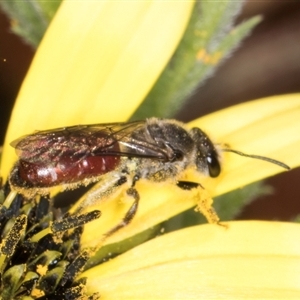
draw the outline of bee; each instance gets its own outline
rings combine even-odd
[[[179,181],[180,175],[189,168],[193,168],[201,174],[215,178],[221,173],[220,152],[207,135],[199,128],[188,129],[185,124],[175,120],[152,118],[141,121],[135,121],[131,122],[87,125],[81,125],[36,132],[22,137],[10,143],[16,150],[19,159],[15,164],[9,176],[10,187],[28,198],[38,195],[48,195],[51,187],[62,186],[66,189],[74,189],[80,186],[99,181],[103,182],[100,188],[92,191],[77,211],[78,212],[87,206],[93,204],[126,183],[130,184],[126,192],[133,198],[133,203],[121,222],[109,231],[106,235],[111,235],[131,222],[137,212],[140,197],[135,185],[138,180],[145,179],[156,182],[171,180],[182,189],[190,189],[201,186],[201,183]],[[280,162],[266,157],[246,154],[228,148],[221,151],[229,151],[240,155],[269,161],[289,170],[287,165]],[[219,220],[215,215],[212,220]]]

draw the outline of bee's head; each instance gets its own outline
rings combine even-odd
[[[197,148],[196,161],[196,165],[198,170],[207,174],[211,177],[216,177],[220,174],[221,170],[219,155],[214,145],[207,135],[203,131],[198,128],[192,128],[191,131],[192,136]]]
[[[197,148],[196,161],[197,168],[199,171],[209,175],[211,177],[216,177],[220,174],[221,170],[219,153],[214,145],[207,135],[203,131],[198,128],[191,128],[191,134],[195,143]],[[281,162],[274,159],[263,156],[244,153],[240,151],[228,148],[224,148],[220,150],[223,152],[230,152],[246,157],[262,160],[275,164],[287,170],[291,169],[289,166]]]

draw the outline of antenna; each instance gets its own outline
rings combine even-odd
[[[227,148],[223,149],[222,150],[222,151],[227,152],[231,152],[237,154],[241,156],[257,159],[266,161],[277,165],[288,170],[292,169],[287,165],[277,160],[262,156],[249,154],[246,154],[240,151]]]

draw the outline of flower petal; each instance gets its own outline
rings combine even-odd
[[[194,121],[189,125],[201,128],[209,134],[213,139],[219,143],[227,144],[230,148],[250,154],[255,154],[264,156],[284,162],[292,168],[300,165],[300,158],[299,154],[300,144],[299,134],[300,130],[300,94],[293,94],[270,97],[242,104],[225,109],[209,115]],[[213,195],[219,195],[283,171],[283,169],[273,164],[267,162],[255,160],[227,152],[224,156],[224,169]]]
[[[174,232],[152,240],[133,249],[122,255],[83,273],[88,279],[87,285],[91,292],[99,291],[104,299],[247,299],[298,299],[300,292],[299,280],[300,266],[300,246],[297,242],[300,232],[300,224],[273,222],[247,221],[245,222],[227,222],[228,228],[208,224],[189,228]]]
[[[183,1],[174,3],[166,1],[91,1],[85,2],[79,1],[63,1],[40,46],[19,94],[12,116],[11,121],[6,138],[2,162],[2,176],[6,176],[12,164],[13,150],[8,145],[12,140],[36,130],[67,126],[82,123],[101,123],[127,120],[140,103],[151,88],[172,55],[185,29],[194,4],[192,1]]]

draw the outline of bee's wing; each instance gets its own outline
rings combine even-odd
[[[72,158],[75,163],[85,157],[90,155],[97,156],[111,155],[120,156],[126,156],[149,157],[162,159],[161,149],[156,149],[154,145],[150,145],[145,141],[134,140],[131,138],[132,132],[139,130],[145,126],[145,121],[134,121],[136,122],[84,125],[59,128],[51,130],[39,131],[29,135],[24,136],[12,142],[11,145],[15,148],[20,159],[31,163],[50,164],[56,164],[62,159],[67,156]]]

